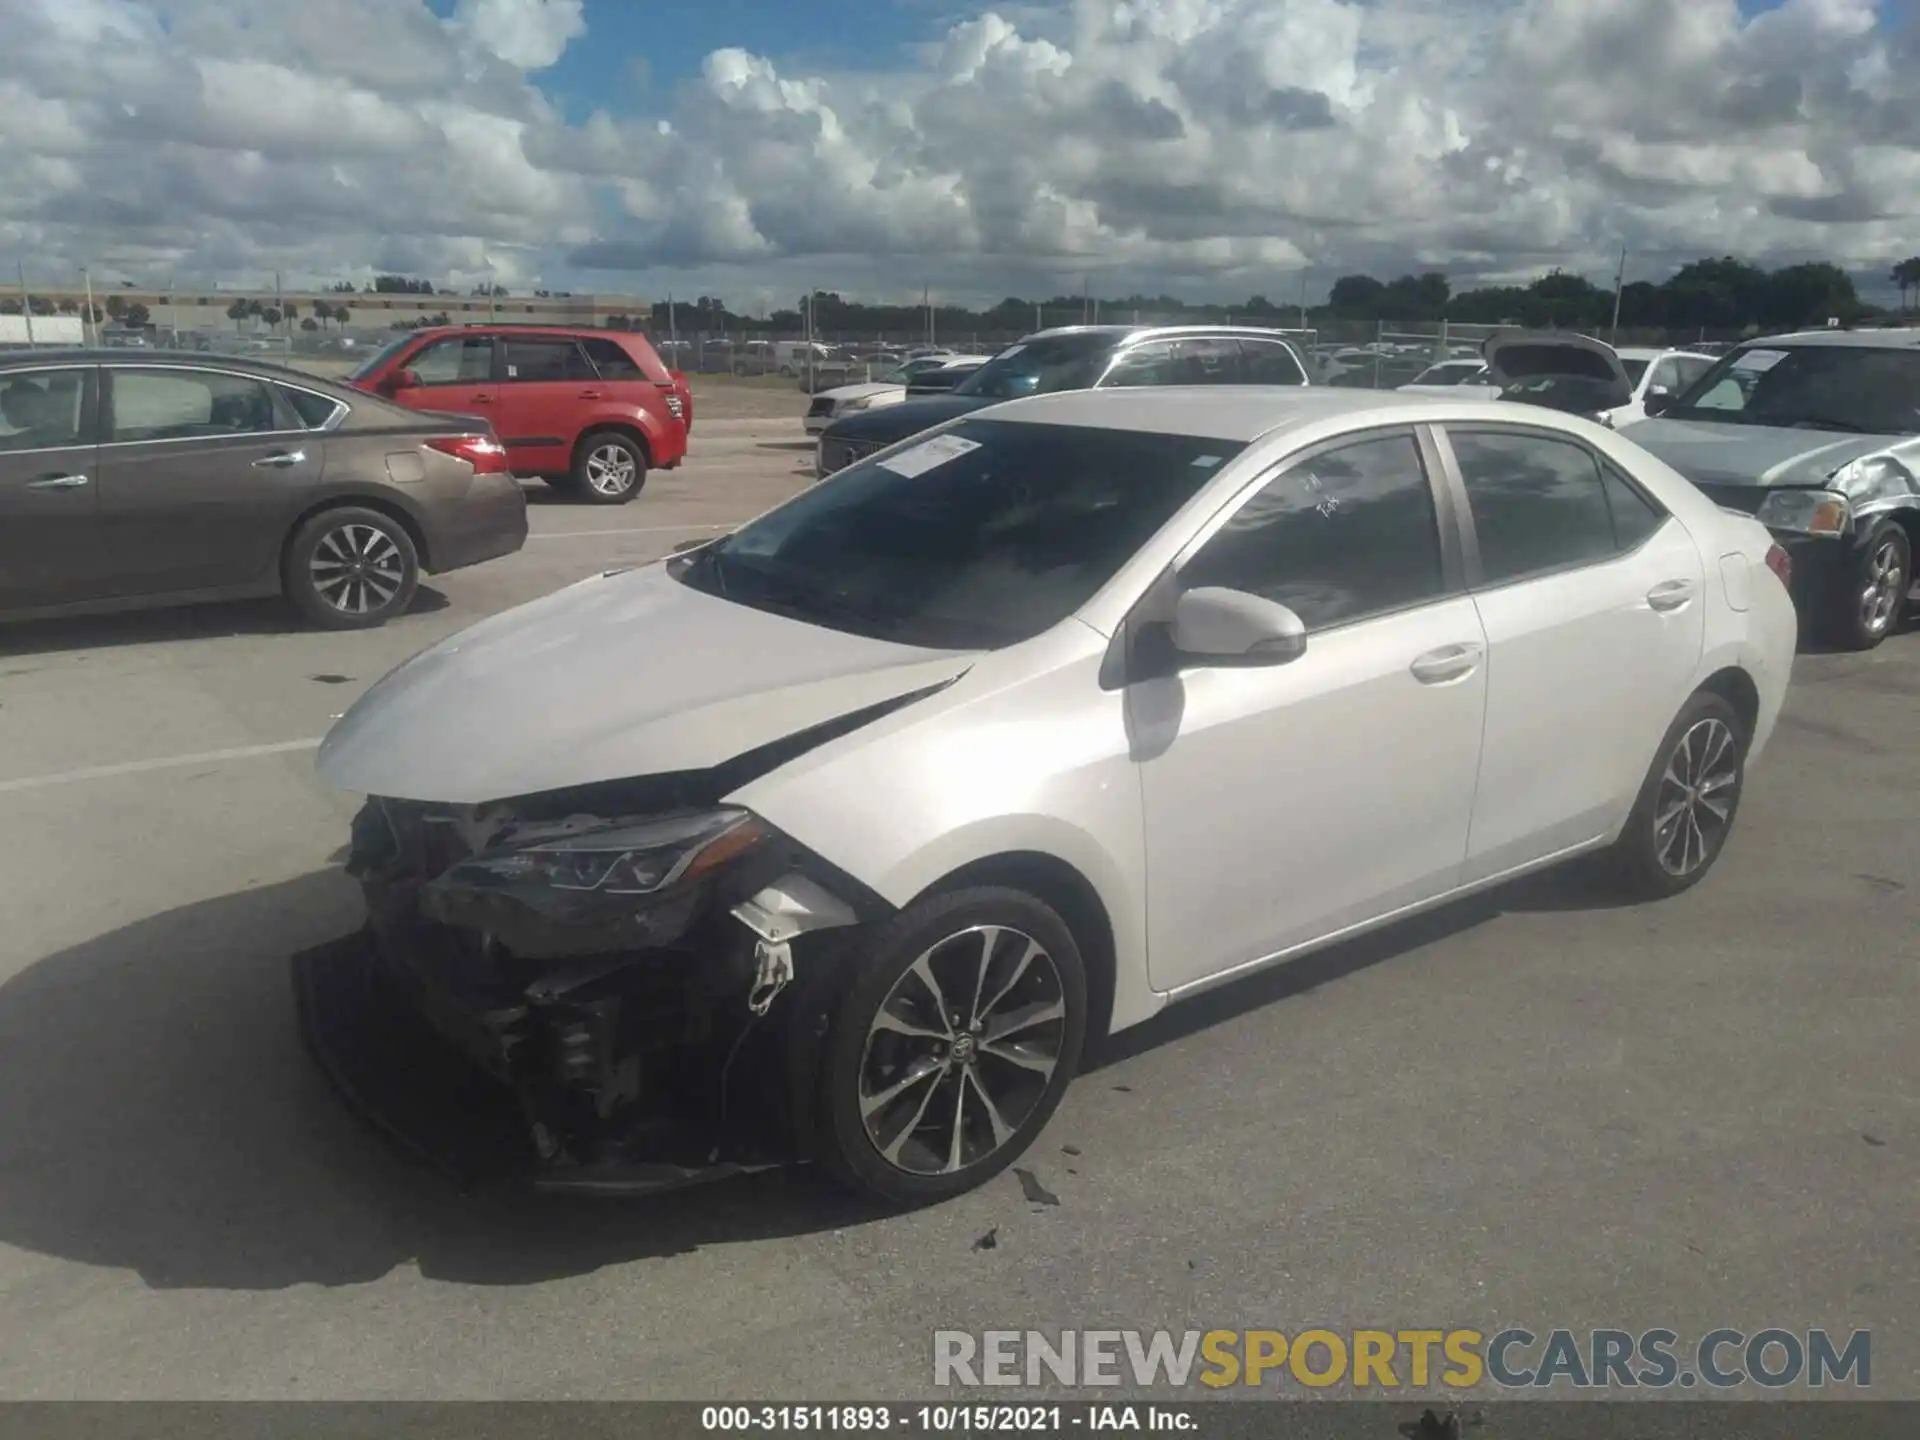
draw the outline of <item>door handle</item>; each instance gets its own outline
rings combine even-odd
[[[61,490],[82,488],[90,484],[90,477],[84,474],[62,474],[43,477],[27,482],[25,488],[35,490]]]
[[[303,450],[278,452],[252,462],[255,468],[288,468],[303,463],[307,457]]]
[[[1478,668],[1484,651],[1484,646],[1477,642],[1464,642],[1434,649],[1417,657],[1409,667],[1414,678],[1422,684],[1441,684],[1465,677]]]
[[[596,399],[603,398],[603,392],[596,389],[588,389],[580,392],[577,398],[584,399]]]
[[[1650,607],[1657,612],[1670,612],[1681,608],[1692,599],[1695,588],[1694,583],[1683,578],[1660,583],[1647,592],[1646,600]]]
[[[477,393],[471,397],[471,403],[482,404],[490,404],[494,402],[494,398],[491,394],[485,393]]]

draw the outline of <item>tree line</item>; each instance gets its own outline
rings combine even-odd
[[[608,317],[613,328],[645,328],[657,336],[675,329],[689,334],[762,330],[792,333],[806,330],[809,311],[814,333],[926,333],[981,331],[1015,332],[1086,319],[1125,322],[1139,319],[1319,326],[1330,322],[1514,324],[1531,328],[1607,329],[1615,325],[1615,288],[1557,268],[1528,284],[1455,290],[1444,273],[1430,272],[1384,280],[1363,273],[1340,276],[1323,304],[1298,306],[1257,294],[1240,303],[1195,304],[1167,295],[1008,297],[986,311],[951,305],[872,305],[825,290],[758,318],[735,311],[719,296],[701,296],[690,302],[656,303],[647,315]],[[1836,265],[1812,261],[1769,270],[1733,256],[1695,259],[1661,282],[1635,281],[1619,287],[1617,325],[1622,329],[1736,332],[1823,326],[1832,318],[1848,324],[1887,313],[1859,297],[1853,279]],[[1899,290],[1902,314],[1920,297],[1920,255],[1894,265],[1889,277]]]

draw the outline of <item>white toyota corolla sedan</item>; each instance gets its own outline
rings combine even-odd
[[[1783,554],[1757,522],[1718,508],[1660,461],[1589,420],[1524,406],[1361,391],[1246,388],[1062,392],[979,411],[858,463],[725,537],[657,563],[594,577],[453,636],[388,674],[335,726],[318,758],[325,780],[363,796],[349,864],[369,900],[365,933],[299,959],[297,992],[314,1052],[345,1093],[438,1159],[556,1189],[638,1191],[807,1158],[887,1202],[934,1201],[982,1183],[1033,1143],[1092,1043],[1199,991],[1525,872],[1598,851],[1631,894],[1657,900],[1697,883],[1723,852],[1749,767],[1775,727],[1796,646]]]

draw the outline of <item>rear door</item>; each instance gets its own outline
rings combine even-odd
[[[99,526],[96,437],[98,369],[90,364],[0,375],[0,611],[66,604],[100,597],[111,593],[111,571]]]
[[[581,417],[606,400],[608,388],[575,339],[563,337],[522,337],[500,336],[499,402],[495,430],[507,450],[511,469],[522,474],[554,474],[566,472],[572,463],[572,448],[581,428]]]
[[[389,398],[411,409],[473,416],[493,423],[497,421],[498,386],[494,376],[494,339],[484,335],[446,337],[423,348],[403,367],[415,373],[420,384],[396,392]]]
[[[273,582],[282,540],[300,492],[320,479],[324,462],[321,438],[311,433],[280,388],[259,377],[239,372],[172,366],[107,366],[102,442],[99,448],[100,521],[117,593],[132,596],[248,586]]]
[[[1704,643],[1704,567],[1697,546],[1683,526],[1602,457],[1565,434],[1478,422],[1438,428],[1438,447],[1462,517],[1467,575],[1489,648],[1485,734],[1464,881],[1471,883],[1600,839],[1629,809],[1662,735],[1688,696]]]

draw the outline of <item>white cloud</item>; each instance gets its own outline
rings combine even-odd
[[[443,22],[420,0],[0,0],[0,245],[41,263],[180,274],[234,267],[329,273],[372,267],[443,273],[495,264],[507,278],[681,289],[828,286],[851,294],[904,294],[929,281],[955,297],[1080,287],[1291,295],[1299,273],[1444,267],[1461,279],[1561,265],[1604,275],[1625,243],[1645,268],[1725,250],[1779,260],[1815,255],[1878,270],[1916,248],[1920,202],[1920,44],[1863,0],[1786,0],[1748,18],[1735,0],[1063,0],[974,12],[893,68],[807,74],[743,46],[716,51],[686,85],[645,90],[646,113],[604,113],[570,126],[540,87],[545,71],[586,34],[600,0],[462,0]]]

